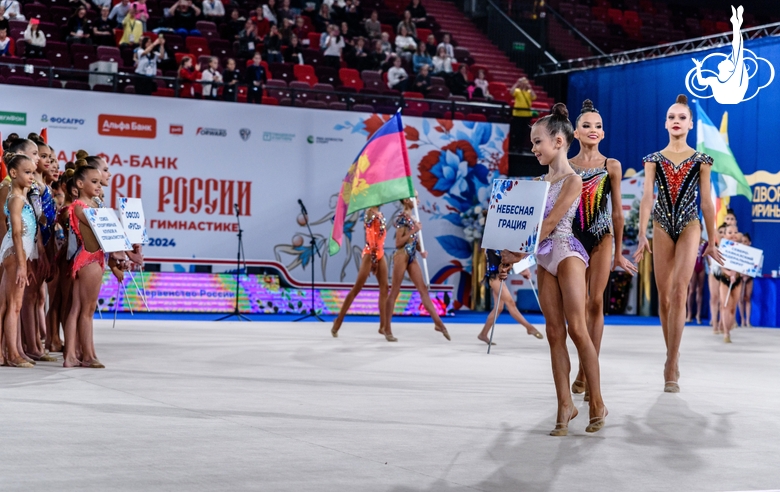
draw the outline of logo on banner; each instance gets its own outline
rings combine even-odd
[[[27,117],[26,113],[0,111],[0,124],[16,125],[20,125],[25,126]]]
[[[771,173],[765,170],[759,170],[752,174],[745,176],[747,181],[752,187],[753,196],[751,206],[751,213],[753,222],[767,222],[780,223],[780,170],[776,173]]]
[[[60,117],[56,116],[50,117],[44,113],[41,118],[41,122],[46,123],[52,124],[52,128],[65,128],[76,129],[77,126],[82,126],[85,124],[85,120],[80,118],[64,117]]]
[[[169,133],[173,135],[183,135],[184,132],[183,125],[175,125],[171,124],[169,128]]]
[[[98,118],[98,134],[106,136],[113,136],[135,138],[143,138],[152,139],[156,138],[156,118],[100,114]]]
[[[280,133],[270,132],[263,132],[263,141],[269,142],[272,141],[281,141],[290,142],[294,140],[295,134]]]
[[[732,50],[730,54],[716,53],[709,54],[701,60],[693,59],[694,67],[686,74],[685,82],[687,90],[696,97],[703,99],[714,97],[717,102],[724,105],[734,105],[751,99],[757,95],[760,90],[765,88],[771,84],[775,74],[773,65],[766,59],[755,55],[751,50],[745,48],[740,29],[742,25],[744,8],[740,6],[736,9],[732,6],[732,16],[730,20],[733,27],[733,33]],[[751,84],[751,80],[760,72],[764,73],[769,70],[768,81],[762,85],[757,81]]]
[[[251,135],[251,130],[246,128],[242,128],[241,130],[240,128],[239,134],[242,140],[247,142]]]
[[[227,137],[227,130],[223,129],[209,128],[198,127],[195,135],[204,136],[208,136]]]
[[[313,136],[311,135],[307,137],[307,142],[310,144],[323,144],[343,142],[343,139],[339,138]]]

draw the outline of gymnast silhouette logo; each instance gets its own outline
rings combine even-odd
[[[700,61],[694,58],[695,67],[687,73],[685,81],[687,90],[696,97],[703,99],[714,97],[717,102],[724,105],[734,105],[751,99],[757,95],[760,90],[765,88],[771,84],[775,74],[774,67],[767,59],[756,56],[754,52],[745,48],[740,29],[743,22],[744,7],[740,6],[735,10],[732,5],[732,16],[730,20],[733,28],[732,53],[728,55],[721,53],[710,54]],[[769,73],[768,81],[762,85],[757,81],[750,82],[759,72],[759,67],[764,73],[768,67]],[[711,58],[710,66],[717,61],[717,71],[704,67]],[[748,95],[751,84],[753,87],[752,92]]]

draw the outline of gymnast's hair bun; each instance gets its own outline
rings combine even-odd
[[[677,97],[676,102],[674,103],[683,105],[688,106],[688,100],[687,96],[683,94],[679,94]]]
[[[569,115],[568,109],[564,103],[556,103],[551,110],[551,116],[556,117],[568,119]]]
[[[582,114],[593,112],[598,113],[598,111],[594,106],[593,102],[589,99],[587,99],[583,102],[582,106],[581,113]]]

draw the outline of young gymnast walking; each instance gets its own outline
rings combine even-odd
[[[568,333],[576,347],[588,382],[589,394],[589,422],[585,432],[598,432],[604,425],[608,413],[601,396],[598,353],[588,333],[585,313],[587,293],[586,274],[588,254],[572,231],[572,225],[582,193],[582,180],[573,170],[567,159],[568,149],[574,137],[574,130],[568,118],[568,111],[563,103],[553,105],[551,114],[538,120],[531,129],[532,151],[542,165],[549,167],[549,173],[540,178],[550,183],[537,253],[537,268],[540,302],[546,323],[547,337],[550,348],[554,382],[558,401],[557,422],[550,436],[567,436],[569,422],[578,415],[570,390],[570,375],[571,365],[566,342],[568,321]],[[504,250],[502,254],[503,264],[512,264],[526,256]]]
[[[420,266],[416,259],[417,253],[420,249],[417,233],[421,230],[421,224],[413,220],[412,215],[414,204],[413,199],[400,200],[403,208],[395,222],[396,231],[395,240],[396,249],[393,256],[393,264],[391,288],[387,301],[386,314],[386,324],[384,328],[384,334],[387,341],[392,342],[398,341],[392,334],[391,323],[396,301],[399,294],[404,275],[407,271],[410,278],[419,293],[424,306],[434,321],[436,331],[441,332],[447,340],[451,339],[447,329],[438,314],[429,296],[422,274]],[[419,253],[423,258],[427,258],[427,252]]]
[[[752,302],[753,282],[753,278],[746,275],[742,275],[742,293],[739,305],[741,322],[741,326],[746,327],[753,327],[750,321],[752,312]],[[751,236],[747,233],[744,233],[742,243],[747,246],[752,246],[752,241]]]
[[[711,258],[705,258],[705,265],[708,271],[708,279],[710,319],[710,323],[713,328],[713,334],[721,334],[719,318],[720,312],[719,283],[717,277],[720,273],[720,266]],[[724,237],[727,225],[724,223],[718,227],[717,232],[716,244],[719,244],[720,240]]]
[[[380,314],[380,324],[379,333],[384,335],[386,316],[388,284],[388,268],[384,250],[384,245],[386,234],[386,220],[378,207],[370,207],[364,213],[364,223],[366,239],[366,244],[363,250],[361,264],[355,284],[345,299],[343,303],[338,316],[334,322],[331,331],[332,336],[336,337],[350,306],[357,295],[362,289],[369,275],[373,273],[377,278],[379,285],[379,297],[378,306]]]
[[[688,133],[693,127],[693,118],[685,95],[679,95],[666,114],[665,127],[669,134],[669,144],[662,150],[644,157],[645,175],[643,195],[640,205],[638,245],[634,258],[638,262],[643,256],[645,251],[651,252],[644,225],[648,223],[652,209],[654,238],[653,257],[654,272],[659,295],[659,312],[667,351],[664,369],[664,392],[679,393],[679,351],[683,330],[685,325],[687,288],[694,269],[702,226],[699,221],[699,201],[708,237],[716,237],[714,218],[714,208],[710,193],[710,177],[712,158],[689,147],[686,142]],[[722,265],[722,257],[715,244],[711,242],[703,253]],[[658,198],[653,206],[654,184],[658,185]]]
[[[486,258],[486,268],[485,281],[492,292],[494,305],[498,305],[497,312],[501,313],[505,307],[513,318],[527,330],[527,334],[535,337],[539,339],[543,339],[543,335],[529,322],[525,319],[519,311],[511,294],[507,288],[500,289],[501,281],[505,279],[500,269],[501,263],[501,250],[485,250]],[[496,309],[491,309],[483,328],[477,338],[487,344],[491,344],[489,337],[489,332],[493,324],[496,314]],[[530,281],[531,276],[530,271],[526,269],[520,274],[525,278]],[[501,299],[498,298],[499,290],[501,290]]]
[[[92,232],[84,210],[90,208],[98,208],[94,198],[101,195],[101,172],[82,161],[75,171],[72,178],[76,195],[69,211],[69,225],[77,243],[77,250],[71,267],[73,282],[71,307],[65,323],[65,340],[64,367],[74,367],[105,368],[99,361],[95,352],[93,337],[93,318],[99,294],[105,262],[105,254],[100,248],[97,240]],[[80,346],[81,360],[77,357],[76,344]]]
[[[25,287],[27,286],[30,273],[28,260],[35,248],[36,222],[34,211],[27,199],[27,191],[34,181],[35,164],[31,158],[23,154],[6,154],[5,163],[12,183],[3,208],[9,224],[9,228],[0,246],[0,258],[2,258],[4,272],[0,285],[0,318],[3,322],[2,335],[3,339],[2,348],[5,353],[4,366],[31,368],[35,364],[28,359],[20,348],[19,318]]]
[[[575,123],[574,138],[579,140],[580,152],[569,161],[572,168],[582,179],[582,195],[574,220],[574,232],[589,255],[589,261],[586,270],[586,315],[588,331],[597,353],[599,353],[604,329],[604,294],[612,271],[619,267],[632,275],[638,270],[622,253],[622,241],[624,222],[621,191],[622,167],[619,161],[604,156],[599,150],[599,144],[605,137],[603,119],[590,100],[585,100]],[[584,393],[588,401],[587,380],[581,363],[571,390],[575,393]],[[613,260],[613,237],[615,251]]]
[[[706,261],[704,257],[704,252],[707,246],[707,241],[702,240],[697,251],[696,261],[694,267],[694,272],[688,287],[687,308],[686,324],[692,322],[694,315],[694,302],[696,306],[695,313],[696,324],[701,324],[701,316],[705,276],[705,265]]]

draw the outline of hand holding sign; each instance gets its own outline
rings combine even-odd
[[[84,208],[84,213],[88,221],[91,228],[99,242],[102,250],[107,253],[132,250],[132,246],[122,225],[113,209],[107,208],[93,209],[95,208]]]
[[[145,224],[145,218],[141,199],[137,198],[119,198],[119,217],[129,239],[132,244],[146,244],[147,236]]]
[[[519,253],[532,254],[536,252],[539,234],[544,213],[544,207],[550,183],[543,181],[535,181],[515,179],[498,179],[494,180],[483,237],[482,247],[486,249],[506,250]]]
[[[722,239],[719,246],[719,250],[723,258],[723,268],[735,271],[751,277],[757,277],[761,274],[763,263],[763,252],[762,250],[731,241],[727,239]]]

